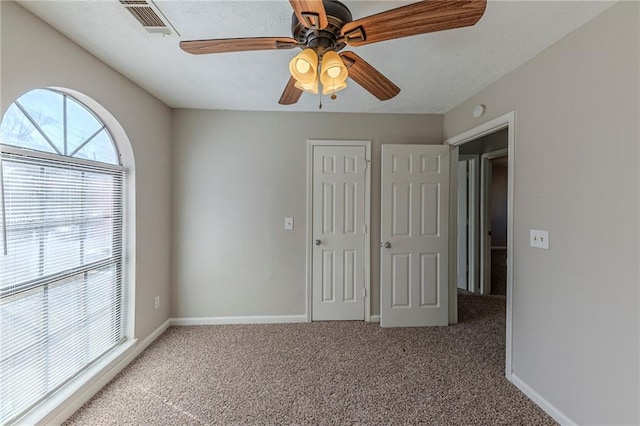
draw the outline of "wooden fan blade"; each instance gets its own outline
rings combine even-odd
[[[279,104],[284,105],[291,105],[297,103],[301,96],[303,91],[295,87],[296,80],[292,76],[288,82],[283,92],[279,101]]]
[[[373,15],[345,24],[340,32],[350,46],[358,46],[398,38],[475,25],[483,15],[486,7],[486,0],[426,0]]]
[[[393,98],[400,92],[400,88],[393,83],[376,69],[356,54],[350,51],[339,54],[348,70],[348,76],[362,87],[380,100],[387,100]]]
[[[300,23],[308,28],[319,29],[325,29],[328,25],[328,21],[325,9],[322,0],[289,0],[292,7]]]
[[[295,39],[288,37],[258,37],[254,38],[243,38],[217,39],[184,41],[180,42],[180,46],[185,52],[193,54],[206,54],[247,51],[260,50],[290,49],[296,47],[298,43]]]

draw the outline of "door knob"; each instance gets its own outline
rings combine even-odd
[[[318,246],[321,244],[321,240],[320,239],[316,239],[315,241],[315,245]]]
[[[392,247],[391,246],[390,242],[385,242],[384,247],[388,249]]]

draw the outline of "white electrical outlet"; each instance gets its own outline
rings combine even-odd
[[[536,230],[530,229],[530,246],[543,249],[549,249],[549,238],[548,231],[544,230]]]
[[[155,309],[158,309],[160,306],[160,296],[156,296],[155,299]]]
[[[293,230],[294,226],[294,219],[292,218],[285,218],[284,225],[284,229],[287,230]]]

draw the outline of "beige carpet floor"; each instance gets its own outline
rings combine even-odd
[[[322,322],[306,324],[171,327],[140,356],[67,421],[67,425],[272,424],[392,424],[485,425],[508,424],[535,425],[554,424],[553,420],[504,378],[505,298],[498,296],[485,297],[461,294],[459,300],[460,324],[451,327],[383,329],[377,324],[358,322]]]

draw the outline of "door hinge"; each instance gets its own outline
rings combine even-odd
[[[363,297],[366,298],[367,296],[367,291],[365,287],[363,290]]]
[[[365,233],[366,235],[367,231],[367,225],[365,225],[367,224],[363,225],[363,233]]]

